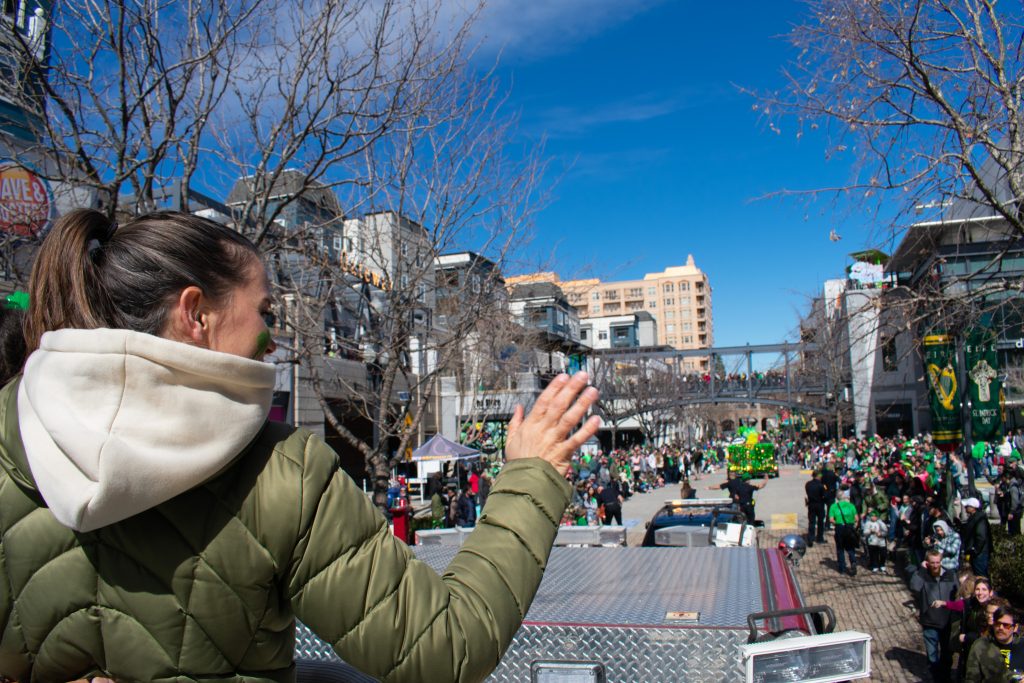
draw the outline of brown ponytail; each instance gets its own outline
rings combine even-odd
[[[30,301],[23,329],[27,355],[37,349],[43,332],[67,328],[120,328],[158,335],[164,330],[168,305],[186,286],[198,286],[211,300],[220,300],[246,281],[248,265],[259,256],[255,246],[241,234],[218,223],[188,213],[160,212],[141,216],[117,228],[103,214],[90,210],[75,210],[57,220],[39,250],[30,277]]]
[[[89,329],[107,326],[102,311],[108,307],[96,299],[103,294],[97,280],[96,266],[89,254],[90,241],[95,240],[97,244],[105,243],[111,231],[111,223],[104,214],[91,210],[75,210],[58,219],[44,240],[32,268],[29,284],[30,302],[24,324],[26,350],[29,354],[38,347],[40,338],[45,331],[67,328]]]

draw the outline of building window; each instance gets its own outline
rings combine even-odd
[[[642,288],[630,288],[628,291],[628,297],[632,299],[635,298],[640,298],[643,296],[643,292]]]
[[[619,292],[616,290],[604,290],[604,300],[619,300]]]
[[[624,339],[628,338],[628,334],[629,330],[628,328],[616,328],[614,331],[616,339]]]
[[[647,292],[648,296],[655,296],[657,292],[655,287],[648,287]]]
[[[589,331],[587,328],[581,328],[580,334],[581,338],[581,340],[587,340]]]
[[[684,309],[680,312],[680,317],[684,319],[689,319],[691,316],[691,311],[688,309]]]
[[[592,293],[591,298],[594,301],[599,301],[600,299],[600,293],[596,291]]]
[[[673,297],[666,297],[664,300],[664,305],[667,306],[673,306],[675,305],[675,301]]]
[[[669,320],[671,320],[675,318],[675,311],[671,310],[665,312],[665,318]]]
[[[670,293],[674,292],[674,284],[670,282],[669,283],[665,283],[663,286],[663,292],[666,293]]]
[[[417,287],[417,301],[421,303],[425,303],[427,296],[427,288],[425,284],[418,284]]]
[[[648,301],[648,308],[654,309],[657,305],[657,302],[655,301]]]
[[[342,251],[343,241],[342,237],[335,235],[332,240],[333,244],[333,248],[336,253]]]
[[[606,340],[608,339],[608,335],[607,331],[603,330],[602,330],[598,332],[598,339],[601,340]]]
[[[674,336],[668,336],[666,341],[668,345],[673,346],[676,344],[676,337]]]
[[[896,339],[894,336],[886,339],[882,345],[882,352],[883,370],[886,372],[894,372],[898,370],[898,359],[896,345]]]
[[[682,329],[684,331],[692,331],[692,323],[688,322],[684,323],[683,322]]]
[[[600,305],[591,305],[591,313],[596,314],[600,313]]]
[[[689,290],[689,286],[688,282],[684,281],[681,281],[678,283],[679,287],[679,291],[684,292],[682,291],[687,291]]]
[[[670,333],[675,332],[675,325],[673,324],[667,324],[666,327],[666,332]]]
[[[404,243],[403,242],[400,246],[400,252],[402,257],[404,258],[408,256],[408,244]]]
[[[692,342],[692,336],[690,335],[687,335],[683,336],[683,343],[686,344],[691,344]]]

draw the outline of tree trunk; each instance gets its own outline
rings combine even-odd
[[[370,473],[371,477],[373,497],[374,504],[386,515],[387,505],[387,492],[390,482],[390,470],[388,466],[387,458],[379,453],[375,453],[370,460],[372,469]]]

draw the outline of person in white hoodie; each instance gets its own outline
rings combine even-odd
[[[863,524],[862,532],[868,550],[868,567],[874,573],[886,573],[886,548],[888,526],[879,516],[875,510],[871,510],[869,517]]]
[[[536,593],[570,491],[565,479],[572,453],[597,431],[599,419],[584,417],[599,395],[583,374],[557,376],[541,394],[528,415],[517,406],[505,445],[508,461],[497,478],[476,528],[440,578],[391,533],[383,516],[338,465],[338,456],[316,434],[267,420],[276,368],[262,359],[275,348],[266,319],[273,307],[267,276],[255,247],[239,233],[194,215],[168,212],[139,217],[119,227],[96,211],[74,211],[58,220],[44,241],[34,264],[23,337],[28,357],[21,374],[0,389],[0,680],[62,681],[105,677],[120,681],[294,681],[296,616],[350,663],[381,681],[480,681],[498,664]]]

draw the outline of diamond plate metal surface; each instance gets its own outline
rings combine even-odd
[[[673,611],[697,611],[701,613],[699,626],[746,628],[746,615],[763,610],[756,548],[662,548],[554,548],[537,595],[526,617],[530,622],[611,624],[653,626],[666,624],[665,613]],[[416,546],[415,554],[441,574],[458,548],[441,546]]]
[[[320,639],[302,622],[297,621],[295,635],[295,656],[296,660],[327,661],[332,662],[341,660],[329,645]]]
[[[536,599],[491,681],[529,681],[530,664],[537,659],[598,661],[606,666],[608,682],[644,680],[657,681],[681,680],[704,681],[743,680],[739,647],[746,639],[746,615],[763,610],[756,550],[752,548],[554,548]],[[296,657],[317,661],[337,661],[337,655],[301,623],[296,630]],[[455,546],[434,545],[413,547],[417,557],[442,574],[457,551]],[[699,620],[684,627],[666,618],[669,612],[700,612]]]
[[[501,662],[487,681],[505,683],[520,683],[530,680],[530,664],[536,660],[571,661],[595,661],[604,664],[607,682],[612,683],[639,681],[743,681],[743,675],[740,645],[745,642],[745,633],[738,630],[611,628],[587,626],[538,626],[524,625],[517,633]]]

